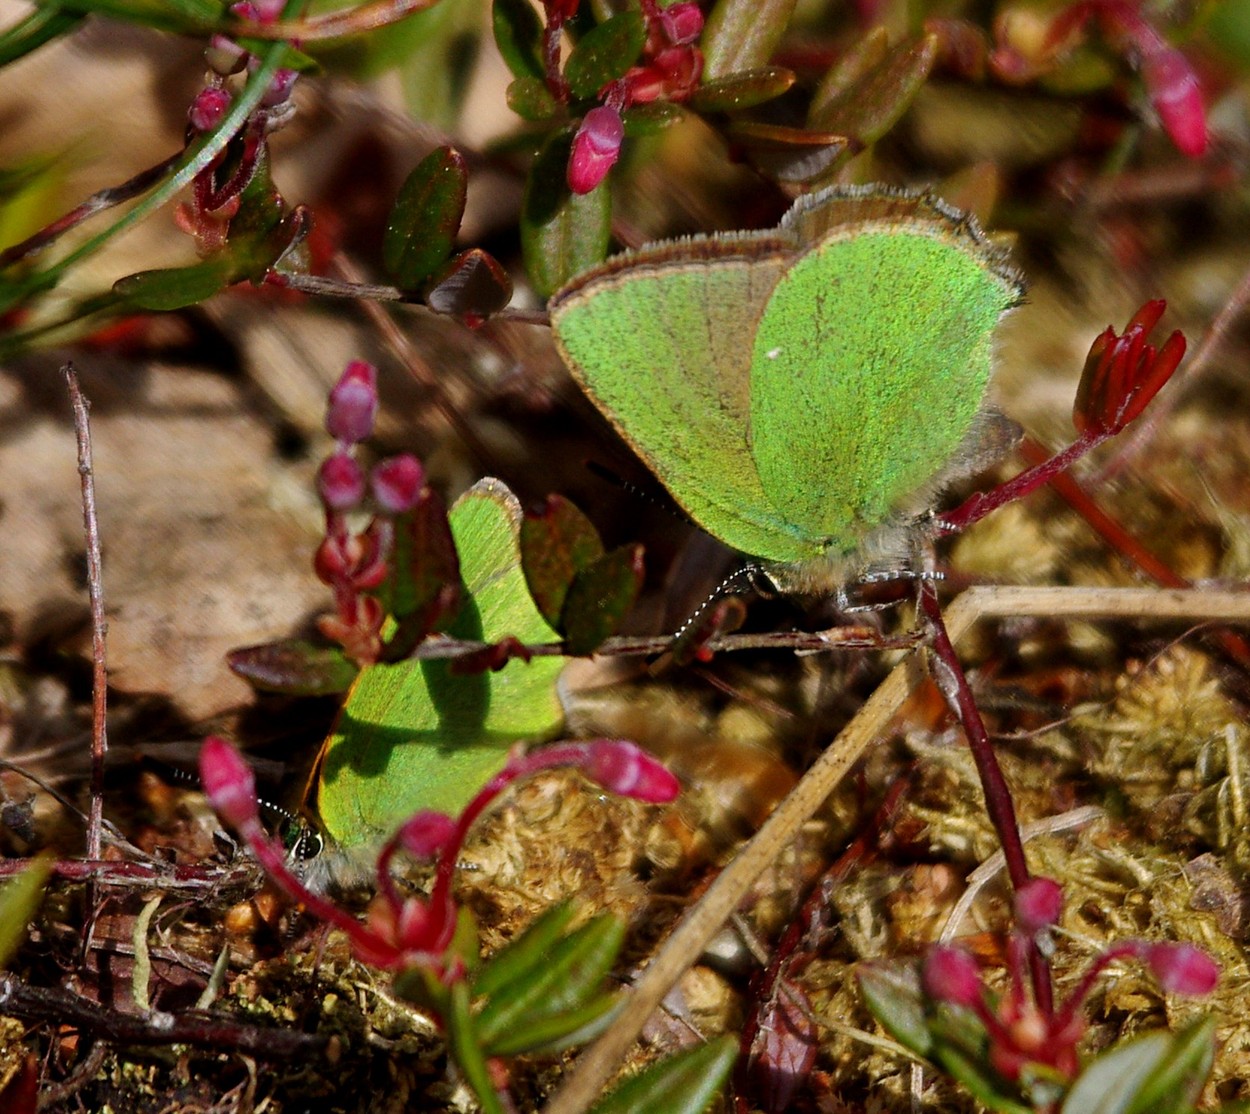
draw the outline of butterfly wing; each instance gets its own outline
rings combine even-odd
[[[749,374],[753,334],[777,283],[794,258],[794,244],[772,233],[696,238],[629,253],[559,292],[549,305],[555,342],[579,385],[695,521],[731,547],[771,560],[795,560],[809,554],[795,546],[783,512],[773,507],[760,483],[746,438],[750,414]]]
[[[968,229],[945,221],[904,219],[840,225],[798,259],[777,283],[756,333],[751,365],[750,447],[764,491],[802,534],[835,555],[853,552],[867,533],[883,523],[940,472],[965,439],[982,404],[990,372],[992,331],[1003,313],[1019,299],[1020,289],[993,249],[965,242]]]

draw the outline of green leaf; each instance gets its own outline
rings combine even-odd
[[[630,138],[637,138],[656,134],[679,122],[685,116],[682,107],[667,101],[655,101],[629,107],[622,114],[625,135]]]
[[[536,293],[541,297],[549,296],[578,274],[590,269],[606,257],[611,235],[611,195],[606,181],[587,194],[573,195],[567,185],[566,175],[572,136],[569,131],[560,131],[550,138],[531,168],[522,205],[521,226],[522,246],[527,270]]]
[[[846,53],[837,59],[821,79],[813,93],[808,108],[808,122],[819,121],[832,105],[844,99],[884,61],[889,49],[889,33],[885,27],[876,27],[854,42]]]
[[[321,756],[316,781],[317,807],[329,835],[341,845],[362,845],[385,837],[413,812],[425,808],[457,814],[484,783],[505,764],[508,748],[519,740],[550,737],[563,718],[554,684],[563,664],[560,658],[545,656],[526,662],[514,659],[498,672],[467,675],[453,671],[448,661],[411,659],[363,668],[351,690]],[[526,643],[548,643],[557,637],[530,600],[521,569],[517,537],[522,513],[513,494],[498,480],[483,480],[457,501],[448,517],[461,569],[463,602],[447,633],[453,637],[495,643],[511,635]]]
[[[177,33],[197,35],[215,30],[223,15],[224,5],[213,0],[62,0],[57,6],[63,11],[99,15],[134,23],[153,29]]]
[[[560,106],[541,79],[527,76],[517,78],[509,84],[506,93],[506,101],[510,109],[524,120],[535,122],[542,122],[550,119],[560,111]]]
[[[751,107],[779,97],[792,87],[796,79],[794,71],[781,67],[765,67],[736,73],[723,78],[702,84],[689,99],[689,107],[700,113],[724,113]]]
[[[582,1007],[598,996],[602,982],[613,966],[624,938],[625,924],[618,918],[605,914],[594,919],[568,935],[561,937],[549,947],[545,963],[502,986],[484,1002],[475,1019],[476,1030],[484,1048],[491,1049],[498,1040],[511,1041],[528,1027]]]
[[[488,1045],[489,1055],[506,1057],[530,1054],[551,1055],[594,1039],[607,1028],[622,1000],[618,991],[600,993],[574,1008],[547,1016],[526,1016],[523,1026],[502,1034]]]
[[[1144,1083],[1169,1054],[1170,1033],[1154,1032],[1114,1046],[1111,1050],[1095,1059],[1080,1075],[1068,1093],[1061,1108],[1062,1114],[1127,1114],[1134,1106]]]
[[[883,964],[864,964],[857,970],[856,977],[867,1005],[877,1020],[895,1040],[919,1056],[928,1058],[933,1042],[926,1016],[924,1002],[914,968],[899,968]]]
[[[529,978],[533,971],[545,964],[548,951],[563,934],[576,912],[576,904],[566,901],[547,908],[519,935],[502,948],[483,964],[472,983],[474,996],[490,997],[508,984],[521,979]]]
[[[383,262],[387,272],[403,290],[416,290],[451,254],[463,215],[467,196],[468,171],[464,158],[454,148],[438,147],[419,163],[403,184],[389,218],[382,245]]]
[[[227,666],[258,690],[297,695],[326,695],[346,692],[357,675],[358,667],[337,647],[296,639],[289,639],[232,650],[227,655]]]
[[[492,25],[495,42],[508,68],[517,79],[532,78],[543,79],[545,75],[542,44],[543,28],[535,10],[527,0],[494,0],[492,7]]]
[[[701,40],[704,57],[704,79],[714,81],[740,72],[754,70],[767,66],[781,41],[795,8],[796,0],[718,0],[706,23]]]
[[[504,1108],[495,1089],[474,1020],[469,1009],[469,989],[462,979],[452,985],[448,1015],[444,1018],[449,1050],[461,1073],[477,1096],[484,1114],[504,1114]]]
[[[7,65],[77,27],[85,17],[77,13],[65,11],[55,5],[38,8],[0,33],[0,66]]]
[[[52,859],[41,857],[33,860],[23,872],[4,884],[0,891],[0,969],[4,968],[15,953],[25,936],[29,924],[38,910],[43,898],[44,889],[52,868]]]
[[[702,1045],[679,1053],[649,1067],[621,1084],[592,1107],[589,1114],[699,1114],[707,1109],[726,1084],[737,1058],[738,1046],[736,1038],[727,1034]]]
[[[558,628],[566,597],[576,575],[604,555],[604,548],[596,530],[589,520],[573,503],[559,495],[550,494],[541,512],[526,512],[519,535],[522,566],[530,592],[537,606],[549,623]]]
[[[231,251],[227,250],[198,263],[180,268],[159,269],[140,272],[118,279],[113,286],[113,293],[123,300],[128,310],[170,311],[201,303],[240,279],[238,263]]]
[[[640,12],[630,9],[616,14],[592,29],[577,43],[564,68],[564,76],[574,97],[578,99],[591,98],[604,86],[622,76],[638,59],[646,40],[646,28]]]
[[[562,612],[560,627],[565,636],[570,653],[577,655],[590,654],[617,630],[637,600],[644,578],[643,548],[640,544],[621,547],[605,555],[577,574],[568,592]]]
[[[1137,1098],[1129,1107],[1128,1114],[1154,1114],[1171,1109],[1187,1109],[1197,1101],[1214,1061],[1215,1019],[1205,1015],[1179,1032],[1171,1035],[1169,1052],[1143,1084]]]

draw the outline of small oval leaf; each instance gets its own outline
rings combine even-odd
[[[467,166],[461,154],[450,147],[440,147],[429,154],[414,169],[403,184],[389,218],[382,245],[383,263],[387,272],[403,290],[416,290],[446,260],[453,248],[463,215],[467,194]]]
[[[655,101],[644,104],[636,105],[626,110],[622,114],[625,135],[631,139],[656,134],[681,120],[684,114],[681,106],[665,101]]]
[[[567,499],[555,494],[549,496],[540,512],[527,511],[520,530],[521,561],[527,584],[537,606],[549,623],[558,628],[567,593],[577,574],[603,555],[604,548],[594,527],[582,512]]]
[[[237,280],[237,263],[233,254],[228,250],[201,262],[180,268],[157,269],[139,272],[119,279],[113,285],[113,293],[124,301],[126,308],[153,311],[171,311],[203,302]]]
[[[638,59],[646,40],[646,28],[640,12],[626,9],[596,26],[577,43],[564,68],[564,76],[574,97],[580,99],[593,97],[602,87],[622,76]]]
[[[689,106],[700,113],[724,113],[751,107],[779,97],[792,87],[796,79],[794,71],[782,67],[765,67],[738,73],[701,85],[689,99]]]
[[[437,312],[458,317],[472,328],[506,307],[511,298],[513,289],[510,277],[494,257],[478,247],[461,252],[437,271],[428,284],[424,298],[427,306]]]
[[[590,269],[606,257],[611,235],[611,197],[606,181],[586,194],[573,195],[567,184],[567,171],[572,135],[568,130],[553,136],[543,148],[530,171],[522,207],[521,231],[523,253],[532,285],[541,298],[549,296],[578,274]]]
[[[737,73],[757,69],[768,65],[782,38],[795,8],[796,0],[718,0],[706,23],[701,41],[704,58],[704,77],[711,82]]]
[[[472,981],[473,996],[489,998],[514,981],[531,977],[532,972],[545,964],[548,951],[564,933],[576,911],[576,905],[568,900],[550,907],[539,914],[519,935],[490,957],[483,965]]]
[[[540,122],[550,119],[559,112],[560,107],[543,80],[528,75],[517,78],[509,84],[506,93],[506,100],[510,109],[523,119],[533,122]]]
[[[925,34],[918,39],[900,44],[837,96],[828,100],[809,115],[809,125],[814,129],[847,135],[862,145],[869,145],[885,135],[908,108],[930,73],[937,55],[937,37]]]
[[[562,612],[560,628],[565,636],[569,652],[575,655],[590,654],[618,629],[636,601],[642,585],[644,573],[642,545],[633,545],[619,548],[605,555],[577,574],[569,588]]]
[[[227,667],[258,690],[295,695],[328,695],[346,692],[357,675],[358,667],[340,648],[299,639],[288,639],[236,649],[227,654]]]
[[[494,0],[492,7],[492,26],[495,42],[510,71],[518,78],[544,78],[544,71],[542,48],[542,25],[534,8],[525,0]]]
[[[845,135],[742,120],[735,120],[724,129],[727,136],[742,149],[748,161],[766,174],[786,182],[804,182],[823,174],[834,168],[851,148]]]

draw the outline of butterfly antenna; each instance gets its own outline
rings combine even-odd
[[[656,496],[654,488],[645,488],[626,479],[607,467],[592,460],[585,460],[585,467],[598,478],[616,487],[639,501],[659,509],[672,517],[697,528],[698,524],[674,506],[671,500]]]
[[[737,582],[746,581],[752,588],[756,587],[756,576],[763,573],[761,566],[750,564],[739,568],[724,578],[682,624],[675,633],[674,639],[680,639],[712,604],[729,593],[729,589]]]

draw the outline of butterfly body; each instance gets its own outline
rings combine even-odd
[[[803,589],[837,577],[854,561],[896,550],[910,525],[984,436],[983,406],[992,366],[992,331],[1023,290],[1004,255],[970,220],[929,195],[875,188],[826,191],[798,201],[775,230],[674,240],[625,253],[560,290],[549,305],[555,341],[577,382],[696,522],[723,542],[761,561],[775,580]]]

